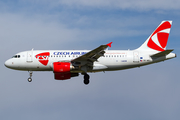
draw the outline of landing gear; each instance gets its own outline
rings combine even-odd
[[[90,81],[89,80],[90,76],[86,73],[85,75],[84,73],[84,84],[87,85],[88,85]]]
[[[32,82],[32,78],[29,77],[28,80],[28,82]]]
[[[31,79],[32,75],[33,72],[32,71],[28,71],[29,73],[30,78],[29,76],[28,81],[28,82],[32,82],[32,77]]]

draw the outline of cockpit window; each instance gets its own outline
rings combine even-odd
[[[20,58],[20,55],[16,55],[11,58]]]

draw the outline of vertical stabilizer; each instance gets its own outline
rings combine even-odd
[[[172,21],[162,21],[161,23],[156,29],[148,38],[137,50],[150,51],[165,51],[166,49],[166,47],[170,31],[172,23]]]

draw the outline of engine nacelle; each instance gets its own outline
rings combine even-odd
[[[76,73],[72,73],[68,72],[66,73],[54,73],[54,78],[57,80],[66,80],[71,78],[72,77],[76,77],[80,74]]]
[[[71,64],[70,62],[54,62],[53,65],[53,72],[56,73],[66,73],[71,71],[69,70],[72,70],[74,68]]]
[[[72,78],[71,77],[71,73],[70,72],[68,73],[54,73],[54,78],[57,80],[64,80]]]

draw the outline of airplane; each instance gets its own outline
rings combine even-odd
[[[142,45],[138,48],[134,50],[109,50],[106,48],[111,47],[112,42],[108,43],[109,44],[102,45],[92,50],[34,50],[26,51],[18,53],[9,59],[5,63],[5,67],[16,70],[27,71],[29,72],[29,76],[28,81],[31,82],[32,80],[32,75],[33,71],[53,71],[55,80],[64,80],[71,79],[71,77],[76,77],[80,74],[84,75],[84,84],[89,84],[90,77],[87,73],[93,72],[112,71],[128,69],[156,63],[177,57],[175,53],[171,53],[174,49],[166,49],[168,39],[172,23],[172,21],[162,21],[158,27],[155,30]]]

